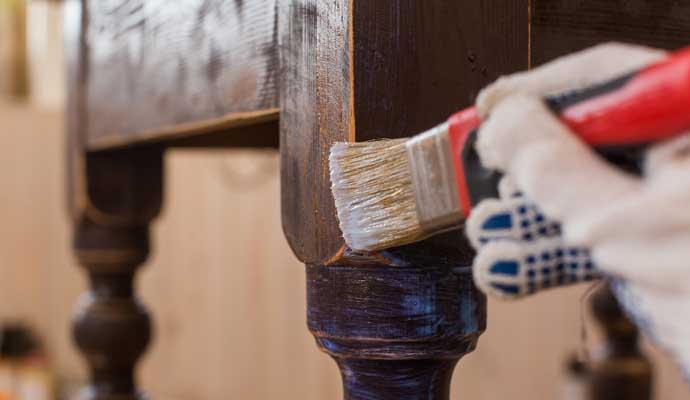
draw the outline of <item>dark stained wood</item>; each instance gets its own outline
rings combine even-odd
[[[413,360],[399,360],[395,361],[371,359],[369,360],[341,358],[336,360],[341,371],[346,400],[429,399],[448,399],[451,379],[457,360],[453,359]],[[420,394],[419,387],[430,389]]]
[[[206,132],[198,131],[191,135],[168,138],[162,143],[167,147],[202,148],[266,148],[279,149],[279,120],[276,118],[261,122],[254,120],[248,125],[229,128],[223,128],[219,130],[214,129]]]
[[[335,263],[344,256],[343,242],[337,224],[327,168],[327,154],[332,143],[338,141],[410,136],[441,122],[453,112],[471,104],[479,89],[500,75],[527,68],[528,10],[526,2],[504,0],[451,2],[438,0],[426,1],[342,0],[323,2],[311,0],[292,0],[281,3],[280,19],[282,59],[285,70],[281,100],[281,137],[284,231],[297,257],[308,263]]]
[[[73,331],[75,342],[85,357],[90,369],[90,383],[82,392],[80,398],[86,400],[137,400],[146,398],[137,389],[135,374],[136,363],[146,349],[151,337],[151,324],[149,315],[134,293],[134,278],[136,271],[149,254],[148,225],[161,208],[163,166],[162,161],[162,148],[154,146],[109,152],[91,153],[87,150],[88,118],[86,111],[91,103],[87,94],[89,51],[85,3],[77,0],[65,1],[65,33],[68,64],[68,86],[69,100],[67,114],[68,206],[74,222],[74,247],[77,258],[89,276],[90,288],[80,299],[73,324]]]
[[[114,136],[106,140],[100,140],[88,149],[93,152],[115,150],[134,147],[149,146],[182,147],[222,147],[279,148],[279,109],[269,109],[242,113],[234,113],[215,120],[198,123],[179,124],[169,129],[147,132],[142,132],[133,142],[131,137],[123,136]]]
[[[87,2],[78,0],[67,0],[64,5],[65,46],[68,65],[68,75],[67,84],[68,100],[66,116],[67,126],[67,184],[68,208],[74,221],[79,221],[85,218],[94,222],[106,225],[138,224],[147,223],[157,215],[161,203],[162,183],[162,148],[154,146],[139,149],[94,153],[88,151],[88,128],[86,111],[90,104],[88,95],[89,51],[87,23],[88,15],[86,7]]]
[[[142,400],[146,398],[137,388],[135,376],[135,365],[145,350],[151,338],[151,321],[147,311],[134,294],[134,276],[137,269],[148,255],[148,224],[114,227],[95,223],[87,218],[76,223],[74,242],[77,257],[90,278],[90,290],[80,298],[73,325],[73,332],[76,344],[84,355],[90,368],[90,383],[81,393],[80,400]]]
[[[638,330],[622,311],[608,285],[603,285],[592,297],[591,308],[605,335],[605,342],[603,350],[590,368],[589,376],[590,382],[590,399],[595,400],[648,400],[652,398],[652,367],[649,361],[639,349],[638,336]]]
[[[620,41],[671,49],[678,48],[690,44],[690,2],[671,0],[611,0],[607,1],[593,0],[532,0],[532,61],[535,66],[562,55],[608,41]]]
[[[342,372],[346,399],[447,399],[451,375],[457,360],[473,349],[486,323],[485,298],[474,289],[471,277],[472,252],[459,231],[413,245],[372,254],[356,254],[345,248],[336,220],[327,164],[329,149],[333,142],[409,136],[441,122],[455,111],[471,104],[480,88],[502,74],[527,68],[528,4],[504,0],[479,2],[355,0],[289,0],[280,3],[281,52],[284,71],[281,93],[282,216],[285,234],[297,257],[307,264],[308,324],[321,349],[334,357]]]
[[[75,342],[85,356],[91,371],[91,381],[81,397],[86,400],[143,399],[136,386],[135,371],[136,363],[146,348],[151,336],[151,325],[148,313],[135,295],[134,280],[136,271],[149,254],[148,224],[160,211],[162,188],[162,151],[148,148],[108,153],[88,154],[81,160],[84,164],[84,176],[72,176],[70,180],[82,182],[76,187],[83,187],[86,191],[73,193],[72,198],[75,203],[71,205],[75,225],[74,246],[77,258],[88,274],[91,283],[89,291],[80,299],[73,326]]]
[[[336,359],[341,371],[344,388],[344,398],[349,400],[422,399],[448,399],[452,373],[456,363],[464,355],[474,350],[479,336],[485,329],[485,298],[474,289],[470,268],[451,269],[446,266],[433,266],[390,268],[382,265],[360,266],[331,265],[327,267],[309,265],[307,271],[308,325],[321,349]]]
[[[89,276],[91,289],[80,298],[73,325],[75,342],[85,357],[91,371],[89,384],[84,390],[81,398],[85,400],[136,400],[145,398],[138,390],[135,377],[136,364],[146,348],[151,336],[151,325],[148,313],[135,294],[134,281],[136,270],[145,261],[149,251],[148,225],[160,210],[162,189],[162,153],[159,149],[148,148],[108,153],[87,154],[80,161],[84,167],[82,176],[71,176],[72,187],[82,187],[84,192],[73,192],[71,205],[74,221],[74,247],[77,258]]]
[[[355,141],[363,141],[385,137],[407,137],[421,132],[439,123],[456,111],[472,104],[478,91],[501,75],[527,68],[528,14],[527,1],[488,0],[480,1],[374,1],[355,1],[354,20],[354,106],[356,129]]]
[[[87,147],[96,149],[158,138],[162,140],[180,132],[176,125],[185,124],[189,129],[199,125],[203,130],[217,123],[219,128],[235,113],[275,109],[278,105],[277,81],[279,74],[277,43],[277,0],[228,1],[222,0],[195,0],[180,2],[157,0],[127,0],[107,1],[85,0],[84,32],[85,38],[83,82],[87,106],[82,111]],[[192,129],[187,134],[194,134],[196,130]]]
[[[351,96],[351,62],[349,21],[350,17],[350,0],[337,0],[325,2],[316,0],[287,0],[280,3],[279,19],[282,60],[285,69],[281,91],[281,175],[282,186],[281,196],[283,228],[288,242],[299,259],[306,262],[321,262],[338,253],[342,243],[335,217],[333,200],[329,190],[329,181],[327,165],[329,146],[335,141],[347,141],[354,129],[350,108]]]

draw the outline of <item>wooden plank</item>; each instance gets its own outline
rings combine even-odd
[[[190,122],[164,128],[147,131],[137,132],[127,136],[119,135],[105,136],[91,143],[89,150],[94,151],[115,149],[137,145],[153,144],[163,142],[168,146],[183,147],[222,147],[226,146],[235,147],[278,147],[279,119],[279,110],[276,108],[253,111],[232,113],[218,118],[197,122]]]
[[[669,0],[623,0],[611,1],[589,0],[532,0],[532,6],[531,56],[533,65],[538,65],[559,56],[600,43],[611,41],[620,41],[670,49],[688,45],[690,41],[690,2]]]
[[[85,21],[86,42],[85,91],[87,108],[84,117],[88,148],[110,148],[141,141],[162,140],[179,133],[178,124],[190,135],[197,133],[196,126],[205,131],[211,126],[218,129],[236,113],[257,112],[271,113],[278,105],[277,85],[278,67],[277,42],[277,0],[229,1],[218,0],[174,2],[159,0],[136,0],[94,1],[84,0],[86,16]]]
[[[299,258],[308,263],[333,263],[342,259],[344,247],[335,214],[327,166],[329,148],[333,142],[409,136],[444,120],[454,111],[471,104],[480,88],[500,75],[527,68],[528,10],[526,1],[501,0],[448,2],[439,0],[427,1],[339,0],[326,2],[300,0],[281,3],[281,45],[286,72],[281,103],[282,197],[284,229],[289,242]],[[443,246],[449,251],[457,253],[462,236],[456,232]],[[467,250],[463,248],[458,256],[467,258]]]
[[[277,118],[260,122],[255,120],[251,120],[251,124],[247,125],[236,126],[229,128],[223,126],[205,130],[191,132],[186,135],[174,136],[166,137],[165,143],[168,147],[183,148],[251,148],[255,149],[268,148],[276,150],[279,148],[279,121]]]
[[[338,0],[326,2],[314,0],[281,1],[280,17],[282,58],[286,69],[281,88],[281,178],[283,185],[281,196],[283,228],[288,242],[299,259],[308,262],[323,261],[337,252],[342,243],[336,221],[333,200],[330,192],[327,164],[329,147],[333,141],[347,141],[354,128],[350,107],[352,99],[350,91],[351,77],[350,58],[349,0]]]

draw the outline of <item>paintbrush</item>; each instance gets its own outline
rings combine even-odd
[[[470,107],[450,117],[448,121],[412,138],[384,140],[356,143],[334,143],[330,155],[330,174],[337,213],[345,241],[355,251],[372,251],[412,243],[442,232],[460,227],[471,211],[472,207],[485,198],[497,197],[497,186],[500,174],[482,167],[474,147],[481,121],[475,109]],[[615,163],[633,160],[647,145],[690,130],[690,48],[673,54],[656,64],[596,86],[545,99],[546,104],[579,138]]]

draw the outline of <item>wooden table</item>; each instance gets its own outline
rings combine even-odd
[[[473,253],[458,230],[419,244],[373,254],[355,254],[344,245],[337,225],[327,168],[327,153],[332,142],[408,136],[432,126],[454,111],[472,103],[479,89],[499,76],[536,65],[560,55],[606,40],[629,40],[662,47],[677,47],[690,40],[690,3],[667,0],[454,0],[188,0],[183,2],[156,0],[69,0],[65,2],[69,69],[69,202],[74,221],[74,249],[90,279],[92,288],[80,301],[73,334],[93,373],[85,399],[141,399],[133,372],[151,337],[150,318],[133,289],[134,274],[149,253],[149,225],[162,206],[163,156],[167,148],[194,146],[279,148],[281,156],[283,230],[296,256],[305,263],[308,283],[308,325],[321,349],[334,357],[342,371],[346,399],[447,399],[453,367],[463,355],[473,350],[486,326],[486,299],[473,287],[470,269]]]

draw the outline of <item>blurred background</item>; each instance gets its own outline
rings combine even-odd
[[[138,280],[139,293],[151,310],[156,326],[156,337],[139,370],[143,387],[154,399],[178,400],[265,399],[275,398],[309,400],[340,399],[340,376],[333,360],[318,351],[305,323],[305,283],[303,267],[292,255],[282,235],[279,206],[278,154],[260,151],[210,151],[190,150],[169,152],[166,161],[165,211],[154,225],[154,252]],[[85,370],[71,341],[70,324],[73,306],[86,285],[70,249],[70,226],[64,204],[63,115],[65,100],[60,7],[59,2],[0,0],[0,400],[69,399],[85,377]],[[582,285],[511,304],[490,301],[488,330],[481,338],[478,350],[461,361],[455,375],[452,397],[480,400],[510,399],[560,399],[567,383],[566,362],[571,355],[597,351],[598,333],[583,305],[589,287]],[[688,399],[690,392],[668,357],[644,346],[656,366],[655,398],[667,400]]]

